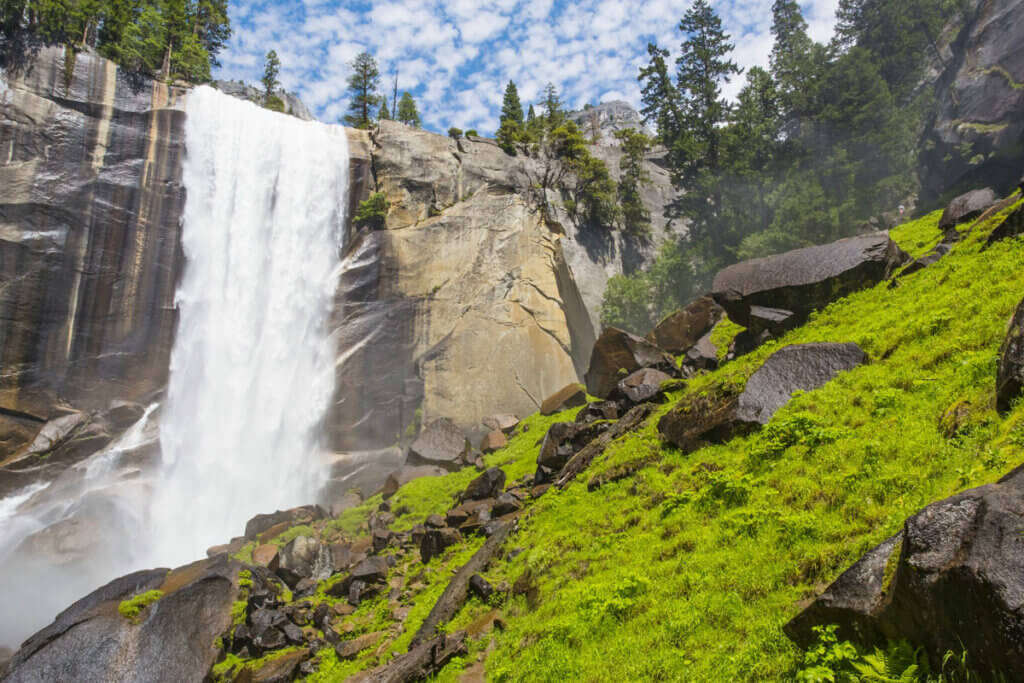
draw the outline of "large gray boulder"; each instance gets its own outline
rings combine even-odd
[[[901,533],[883,543],[840,576],[818,599],[785,626],[786,634],[803,646],[814,641],[814,626],[838,624],[838,636],[870,647],[902,640],[923,648],[936,669],[947,651],[966,651],[971,667],[984,675],[1001,674],[1012,677],[1024,670],[1024,541],[1021,532],[1021,512],[1024,508],[1024,468],[1019,468],[997,483],[973,489],[931,505],[907,520]]]
[[[472,450],[471,443],[464,433],[448,418],[439,418],[426,426],[409,448],[407,464],[414,467],[427,466],[436,466],[452,471],[458,470],[470,462]]]
[[[785,347],[768,358],[762,366],[748,379],[745,389],[740,395],[728,394],[715,394],[688,397],[661,418],[658,429],[663,438],[686,452],[691,452],[710,442],[721,442],[737,434],[766,425],[780,408],[786,405],[795,391],[809,391],[819,388],[834,378],[841,372],[852,369],[866,362],[869,357],[854,343],[812,343]]]
[[[810,343],[785,347],[768,358],[765,362],[749,379],[738,401],[736,419],[743,422],[767,424],[778,410],[788,403],[796,390],[809,391],[819,388],[834,378],[841,372],[853,369],[869,361],[867,354],[854,343]]]
[[[973,190],[957,197],[950,202],[940,219],[938,226],[940,230],[947,231],[958,225],[969,222],[979,217],[986,210],[996,203],[997,199],[995,191],[990,188]]]
[[[607,398],[616,388],[619,382],[627,376],[642,368],[654,368],[674,377],[679,377],[679,370],[673,357],[649,341],[619,329],[610,327],[605,329],[595,344],[591,353],[589,369],[586,374],[586,388],[589,393],[600,398]]]
[[[711,331],[725,313],[710,296],[704,296],[686,307],[664,318],[646,338],[649,341],[668,352],[677,355],[686,352],[697,344],[699,340]]]
[[[996,392],[997,400],[997,409],[1001,412],[1008,412],[1013,402],[1024,394],[1024,300],[1018,306],[1012,319],[1005,339],[1000,350],[1000,359],[997,374]]]
[[[225,633],[232,623],[231,608],[238,596],[237,575],[242,566],[223,555],[175,570],[160,569],[140,572],[115,580],[74,604],[58,616],[52,624],[28,639],[11,661],[5,683],[50,683],[54,681],[117,681],[148,682],[204,680],[217,658],[214,641]],[[161,590],[163,595],[132,618],[119,612],[121,602],[151,590]]]
[[[909,258],[889,237],[886,231],[843,239],[833,243],[742,262],[719,271],[714,280],[712,296],[726,311],[730,319],[756,333],[763,331],[777,334],[802,324],[812,311],[823,308],[832,301],[884,280]]]

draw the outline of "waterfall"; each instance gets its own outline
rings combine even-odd
[[[320,461],[322,424],[334,391],[335,349],[327,329],[339,274],[348,181],[348,148],[344,129],[276,114],[202,86],[188,96],[183,178],[187,193],[181,234],[186,267],[175,298],[180,318],[172,351],[169,385],[160,428],[160,443],[164,469],[153,495],[150,514],[153,564],[177,565],[201,557],[206,548],[241,534],[248,519],[256,514],[313,502],[321,484]]]

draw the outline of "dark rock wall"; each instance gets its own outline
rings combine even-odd
[[[173,299],[180,262],[179,221],[184,199],[180,168],[184,149],[182,91],[149,81],[132,82],[107,61],[81,53],[66,70],[64,49],[46,47],[23,71],[5,74],[0,84],[0,364],[0,430],[31,431],[65,402],[87,409],[103,408],[112,397],[139,400],[165,385],[175,320]],[[20,439],[5,442],[4,456]]]
[[[941,198],[950,198],[957,193],[989,185],[1004,193],[1011,189],[1024,170],[1024,63],[1024,5],[1016,0],[969,0],[962,16],[952,20],[944,40],[949,44],[940,45],[941,60],[937,60],[937,75],[935,83],[935,109],[920,146],[919,169],[922,205],[931,205]]]

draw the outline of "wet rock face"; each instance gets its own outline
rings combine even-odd
[[[1024,395],[1024,300],[1018,307],[1011,321],[1006,338],[1000,350],[1000,360],[997,373],[997,384],[996,388],[997,402],[997,408],[1002,412],[1009,411],[1014,401]]]
[[[918,171],[922,186],[920,204],[927,205],[955,191],[991,184],[1002,193],[1010,189],[1013,179],[1019,177],[1022,164],[1020,142],[1024,129],[1024,87],[1024,47],[1018,37],[1024,33],[1024,6],[1014,0],[969,0],[962,20],[957,18],[951,43],[941,48],[943,53],[935,88],[935,106],[920,149]]]
[[[829,244],[801,249],[777,255],[742,262],[719,271],[714,280],[712,296],[725,310],[731,320],[746,327],[755,335],[765,330],[774,335],[802,324],[812,311],[820,309],[832,301],[887,278],[907,257],[884,231],[845,239]]]
[[[811,642],[815,625],[838,623],[840,637],[875,646],[884,640],[905,640],[924,649],[936,669],[946,651],[969,651],[972,665],[979,673],[1012,675],[1024,668],[1024,613],[1020,610],[1024,594],[1024,541],[1020,533],[1020,517],[1024,504],[1024,471],[1020,467],[998,483],[974,489],[931,505],[907,520],[901,532],[872,551],[845,573],[816,601],[784,627],[788,635],[799,643]]]
[[[173,296],[180,265],[179,220],[184,200],[180,166],[184,152],[182,90],[145,80],[130,80],[109,62],[80,52],[66,81],[63,48],[43,48],[27,70],[0,75],[0,279],[6,283],[0,294],[0,364],[7,369],[0,380],[0,434],[31,434],[52,417],[57,395],[82,409],[102,409],[111,397],[139,400],[165,384],[175,319]],[[0,443],[0,460],[32,437],[24,436]]]
[[[228,629],[232,621],[231,607],[238,593],[235,580],[240,565],[222,556],[170,571],[163,569],[140,572],[118,579],[69,607],[49,626],[27,640],[11,661],[7,681],[22,683],[41,683],[59,680],[77,681],[126,680],[143,682],[204,680],[218,654],[211,644]],[[122,602],[149,590],[164,591],[157,603],[141,610],[134,619],[127,618],[117,611]]]

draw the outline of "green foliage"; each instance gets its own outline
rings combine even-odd
[[[488,677],[498,681],[569,680],[664,680],[743,681],[794,680],[797,671],[819,667],[820,681],[840,669],[849,680],[887,681],[924,672],[909,647],[896,645],[881,652],[860,653],[835,640],[807,659],[782,633],[782,626],[799,611],[798,602],[818,592],[867,551],[897,531],[909,515],[964,488],[994,481],[1020,460],[1024,450],[1012,442],[1024,423],[1024,405],[1003,421],[990,406],[995,370],[989,360],[1003,339],[1005,321],[1019,301],[1024,275],[1019,265],[1024,242],[1002,242],[981,254],[986,231],[1007,214],[1003,212],[936,265],[907,277],[892,291],[884,283],[832,304],[802,328],[714,372],[691,379],[672,399],[742,386],[767,356],[785,344],[853,340],[868,352],[874,362],[844,374],[818,390],[796,395],[765,429],[685,456],[662,445],[655,425],[672,402],[659,409],[638,431],[614,442],[578,482],[538,499],[522,519],[513,544],[526,551],[487,578],[512,582],[531,569],[540,598],[531,609],[521,597],[505,605],[506,630],[495,636],[495,649],[487,660]],[[977,426],[956,440],[948,440],[939,429],[939,415],[961,398],[978,407]],[[898,228],[892,235],[899,244],[927,242],[940,235],[935,214]],[[511,479],[533,470],[540,431],[531,430],[516,446],[521,465],[508,467]],[[628,576],[646,587],[628,595],[620,611],[615,589]],[[714,340],[725,343],[739,328],[727,322],[715,330]]]
[[[646,278],[617,275],[609,278],[600,308],[600,319],[602,327],[616,327],[641,335],[653,328],[653,322],[650,307],[650,289]]]
[[[620,161],[621,176],[618,184],[617,195],[621,213],[623,227],[627,234],[643,238],[649,238],[651,229],[650,214],[643,202],[640,193],[640,188],[650,184],[650,177],[643,165],[645,157],[651,146],[651,140],[644,134],[628,127],[614,133],[615,139],[619,141],[623,156]]]
[[[495,136],[499,145],[506,153],[515,155],[515,147],[516,143],[524,141],[524,126],[523,111],[516,86],[513,81],[509,81],[504,94],[498,129]]]
[[[690,224],[685,240],[690,263],[680,264],[677,278],[708,282],[716,269],[736,261],[826,242],[864,231],[867,221],[882,219],[913,192],[914,143],[929,101],[926,95],[915,95],[907,83],[917,83],[926,52],[924,36],[933,30],[937,8],[948,7],[950,0],[913,0],[923,19],[916,25],[905,5],[874,0],[843,0],[845,5],[856,9],[854,38],[829,47],[811,41],[799,3],[792,0],[774,0],[773,9],[771,72],[752,67],[733,107],[725,106],[719,90],[737,71],[729,56],[732,46],[710,4],[696,1],[679,24],[684,38],[673,75],[669,68],[670,51],[649,45],[649,63],[640,70],[644,118],[657,127],[659,140],[668,150],[666,161],[679,196],[665,211],[668,218],[686,218]],[[891,27],[874,26],[875,20],[892,16]]]
[[[360,202],[354,220],[355,227],[366,227],[372,230],[378,230],[386,228],[386,221],[388,210],[388,205],[386,195],[381,192],[374,192],[365,200]]]
[[[303,536],[316,536],[315,531],[310,525],[298,525],[288,529],[272,539],[272,542],[277,546],[282,547],[296,538]]]
[[[574,122],[566,121],[546,132],[544,143],[545,153],[560,164],[568,177],[563,176],[560,185],[569,191],[573,198],[571,214],[582,222],[598,226],[611,226],[619,217],[619,208],[616,201],[617,187],[604,162],[591,154],[581,132]]]
[[[450,138],[457,139],[462,137],[463,133],[462,129],[455,127],[450,127],[448,130],[448,134]]]
[[[264,95],[268,108],[270,108],[270,99],[280,87],[279,75],[281,64],[278,56],[275,50],[271,50],[266,54],[264,73],[261,82],[264,87]]]
[[[282,98],[276,95],[270,95],[266,97],[263,107],[269,110],[281,113],[286,113],[286,105]]]
[[[479,137],[479,134],[476,129],[470,129],[465,132],[466,137]]]
[[[377,117],[378,121],[387,120],[391,120],[391,114],[388,107],[386,96],[381,95],[381,102]]]
[[[410,93],[406,91],[402,95],[398,103],[397,116],[397,120],[403,124],[418,128],[421,126],[421,121],[414,98]]]
[[[137,624],[141,614],[147,607],[161,599],[165,594],[159,590],[151,590],[144,593],[137,595],[130,599],[120,602],[118,609],[119,615]]]
[[[343,122],[347,125],[357,128],[366,129],[370,128],[372,121],[372,112],[382,99],[378,92],[380,77],[380,72],[376,61],[370,53],[364,51],[359,54],[350,65],[352,72],[347,81],[350,94],[349,112],[343,117]]]

